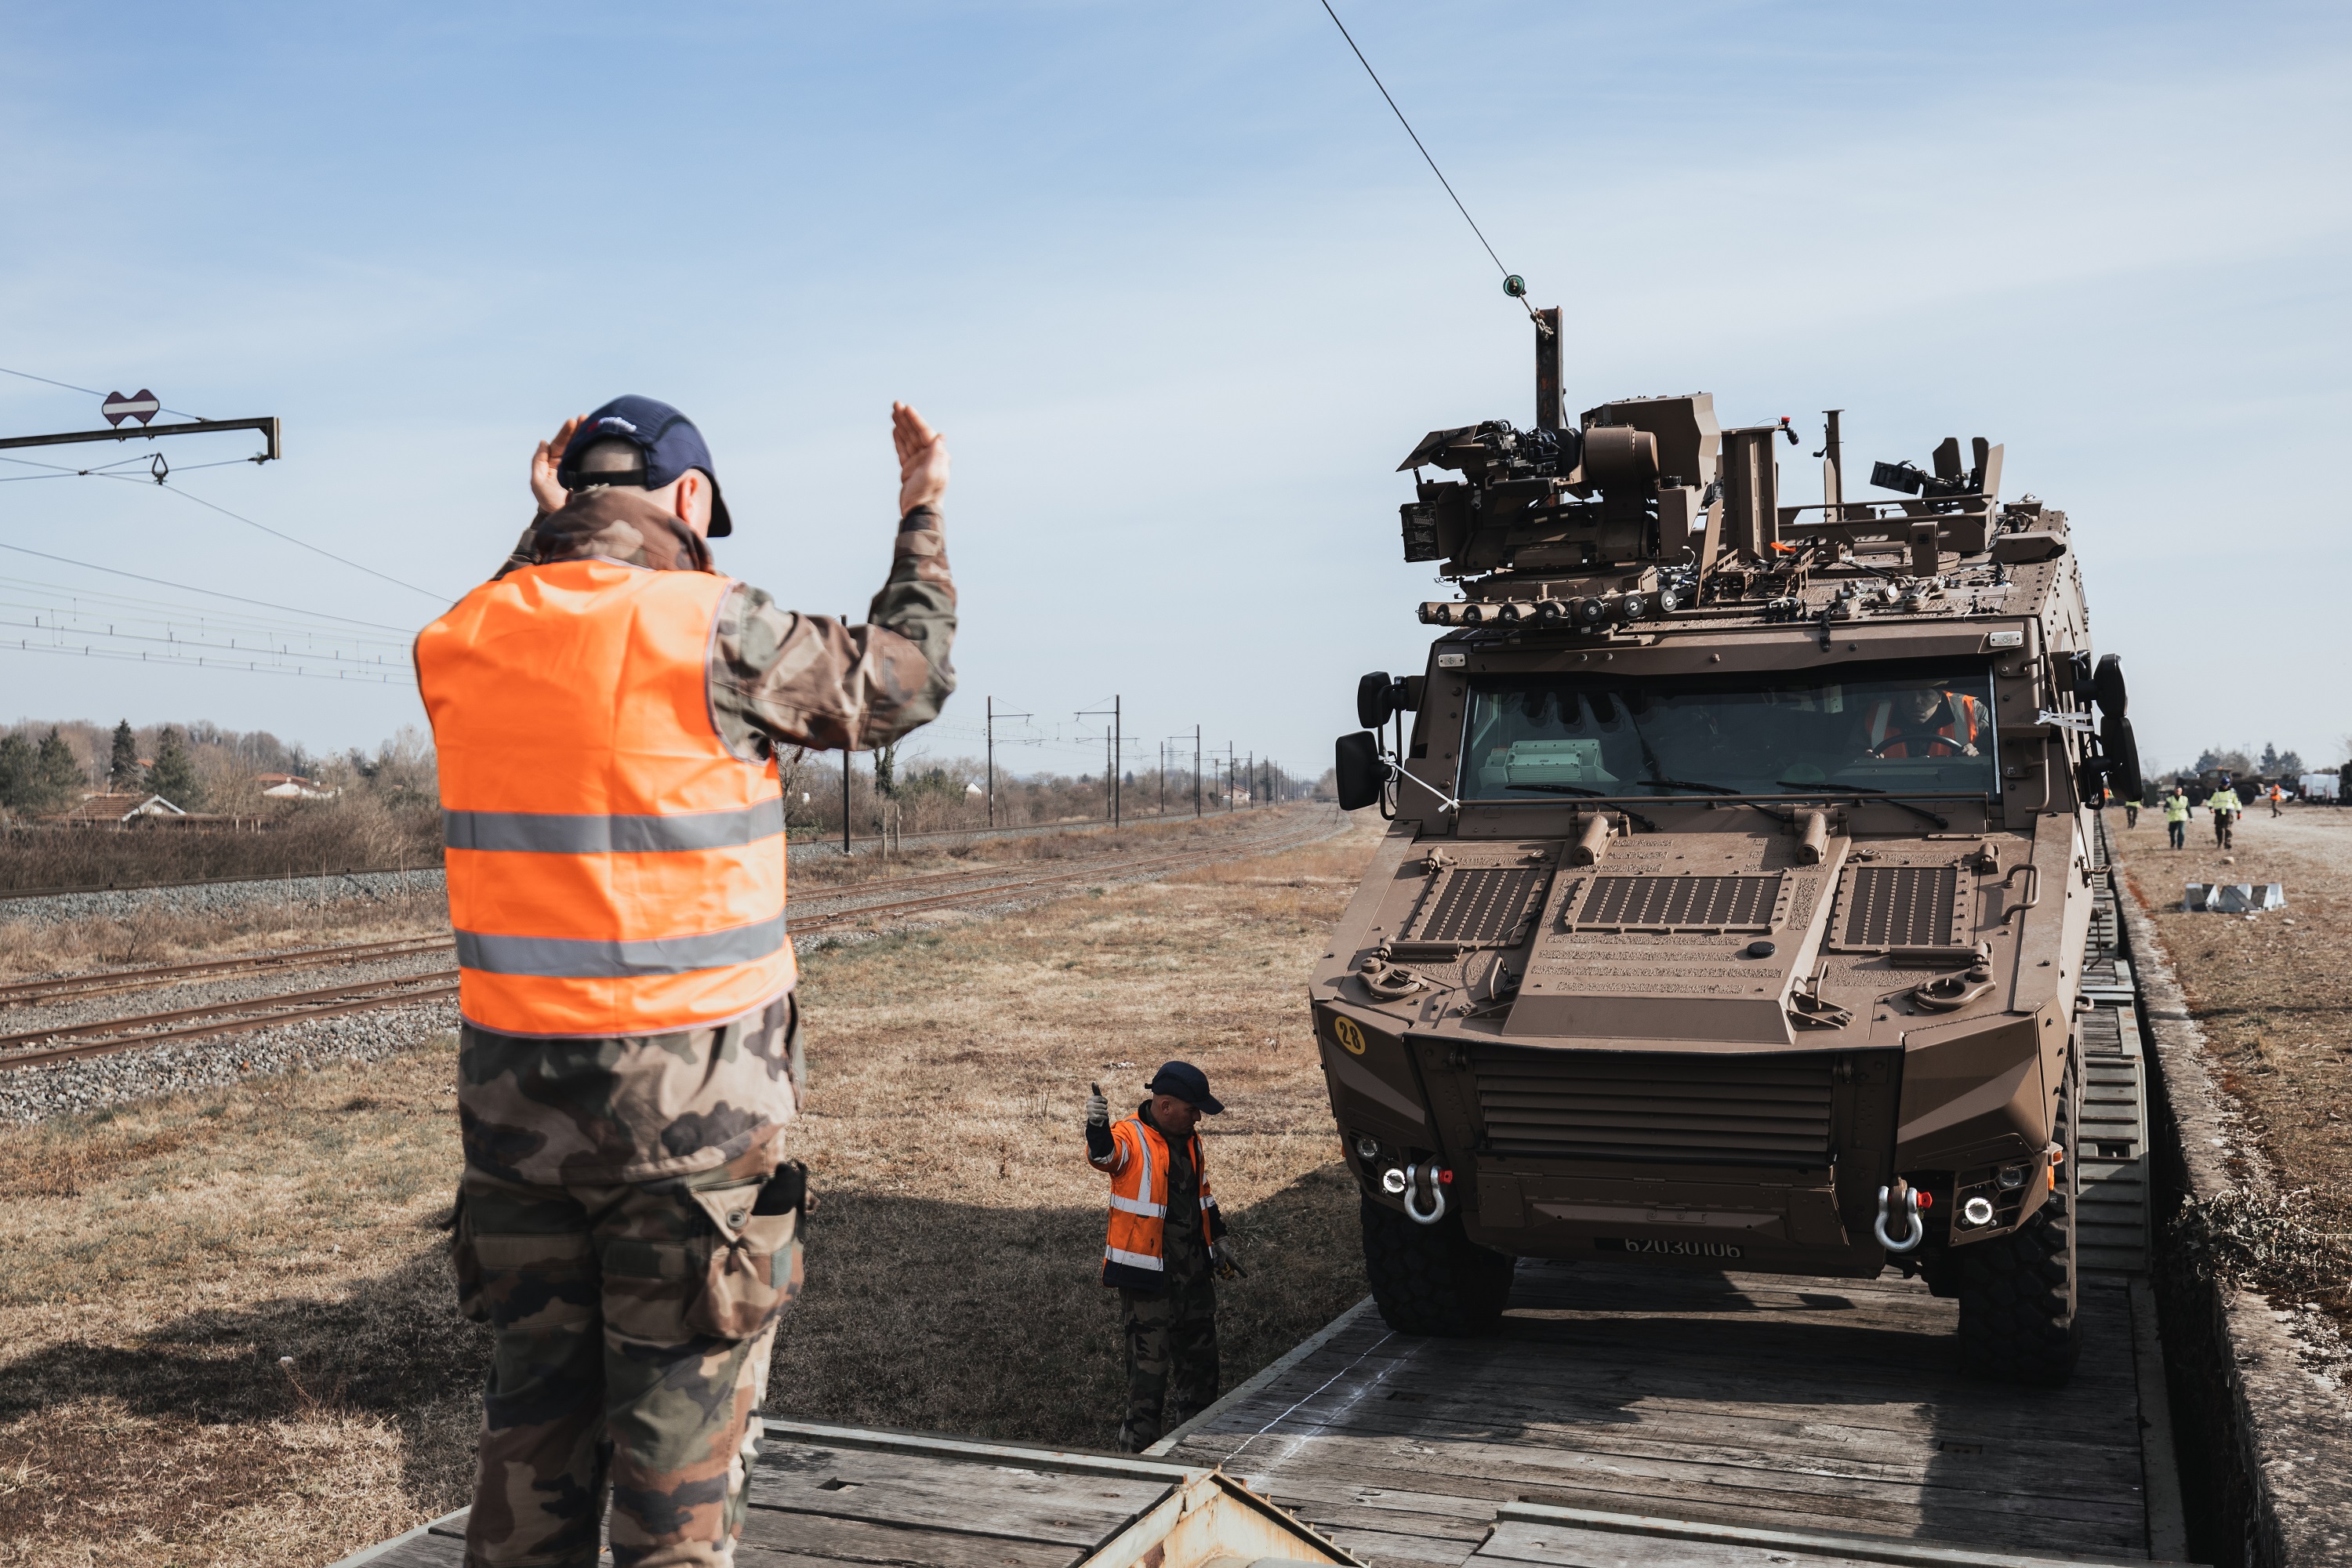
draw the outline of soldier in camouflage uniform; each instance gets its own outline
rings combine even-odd
[[[1151,1095],[1132,1116],[1112,1125],[1107,1100],[1097,1089],[1088,1102],[1086,1132],[1089,1163],[1112,1178],[1111,1213],[1101,1279],[1119,1289],[1129,1398],[1119,1440],[1125,1452],[1141,1452],[1160,1438],[1164,1426],[1180,1425],[1216,1400],[1220,1373],[1214,1276],[1234,1274],[1223,1218],[1205,1173],[1197,1126],[1202,1116],[1223,1111],[1200,1069],[1180,1060],[1165,1064],[1149,1086]],[[1172,1392],[1175,1421],[1162,1421]]]
[[[784,1164],[782,1133],[806,1092],[787,943],[771,962],[787,987],[742,1015],[706,1027],[590,1037],[564,1028],[490,1030],[468,1013],[460,1037],[459,1107],[465,1163],[452,1252],[462,1310],[496,1331],[467,1563],[586,1568],[597,1560],[604,1493],[611,1489],[611,1549],[621,1568],[732,1563],[777,1318],[800,1285],[799,1166]],[[893,414],[903,479],[894,565],[863,626],[785,611],[750,585],[714,584],[703,697],[677,721],[714,730],[727,757],[763,763],[779,746],[875,748],[934,718],[951,689],[955,601],[940,530],[949,459],[937,434],[903,404]],[[597,560],[664,573],[712,571],[707,537],[730,526],[698,433],[667,406],[631,397],[565,426],[532,463],[540,512],[497,578],[550,564]],[[438,733],[465,689],[427,655],[439,623],[419,639],[419,670]],[[499,814],[447,811],[453,851],[463,835],[504,828]],[[775,834],[748,847],[781,859],[785,849],[772,771],[764,802]],[[657,898],[657,875],[612,872],[641,900]],[[625,729],[633,690],[613,691]],[[463,857],[451,856],[454,918]],[[675,479],[681,440],[691,466]]]

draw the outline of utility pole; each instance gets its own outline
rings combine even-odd
[[[1253,784],[1251,808],[1255,809],[1259,804],[1257,795],[1255,756],[1254,752],[1249,754],[1244,777]]]
[[[845,737],[843,753],[842,807],[842,840],[843,853],[845,858],[853,855],[851,805],[852,773],[851,765],[855,736]],[[845,614],[841,618],[841,624],[845,627],[851,624],[849,616]]]
[[[1195,756],[1193,773],[1193,789],[1196,821],[1202,814],[1202,750],[1201,727],[1196,724],[1194,736],[1195,745]]]
[[[1115,693],[1112,709],[1107,711],[1112,721],[1107,733],[1107,818],[1115,827],[1120,825],[1119,771],[1121,752],[1122,699]],[[1079,710],[1074,717],[1104,716],[1106,710]]]
[[[998,716],[993,710],[993,699],[987,698],[986,741],[987,767],[986,775],[988,826],[995,826],[994,810],[995,781],[993,768],[993,718],[1000,716],[1010,718],[1025,719],[1034,716],[1028,713],[1008,713]]]

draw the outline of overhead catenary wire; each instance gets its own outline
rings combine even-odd
[[[1319,0],[1327,13],[1436,177],[1479,242],[1506,279],[1507,289],[1514,277],[1492,247],[1444,174],[1333,8],[1329,0]],[[1532,319],[1538,319],[1533,307],[1526,303],[1523,294],[1514,294]]]
[[[0,374],[37,382],[102,399],[108,395],[93,389],[65,383],[50,378],[0,366]],[[161,408],[160,411],[178,417],[201,420],[206,416],[172,408]]]
[[[151,480],[109,471],[140,458],[134,458],[99,467],[79,469],[37,463],[25,459],[5,459],[24,466],[55,469],[52,475],[14,476],[19,478],[83,476],[114,479],[171,489],[184,498],[291,544],[443,604],[451,603],[456,596],[429,590],[333,552],[169,484],[160,468]],[[0,373],[103,399],[107,395],[87,387],[1,366]],[[206,416],[176,409],[163,408],[160,411],[180,417],[201,420]],[[189,469],[212,468],[251,459],[234,459],[222,462],[189,465]],[[138,431],[125,431],[125,439],[137,437]]]
[[[307,663],[295,666],[209,656],[192,657],[145,650],[121,650],[100,647],[94,644],[73,646],[58,643],[0,639],[0,652],[47,653],[154,665],[165,665],[243,673],[274,674],[295,678],[391,685],[405,682],[413,679],[405,669],[379,673],[363,670],[326,670],[310,668]]]
[[[412,637],[395,628],[354,629],[364,623],[326,624],[295,609],[279,616],[258,616],[244,611],[175,603],[0,574],[0,602],[29,610],[56,609],[73,616],[84,613],[84,606],[119,613],[124,619],[171,624],[192,620],[198,626],[278,636],[323,638],[341,646],[373,647],[406,652]],[[41,603],[16,603],[30,593],[47,596]]]
[[[92,476],[125,482],[153,486],[302,549],[445,605],[453,603],[457,595],[434,592],[352,560],[271,527],[160,479],[151,480],[114,473],[97,473]]]
[[[350,628],[297,625],[241,614],[227,615],[109,595],[88,595],[44,584],[20,584],[0,577],[0,627],[33,634],[15,639],[17,652],[55,652],[230,669],[396,683],[414,679],[404,643],[396,637],[352,634]],[[51,599],[31,602],[21,587],[67,594],[63,605]],[[8,646],[0,630],[0,649]]]
[[[278,611],[371,629],[409,635],[407,628],[337,616],[322,611],[306,610],[189,584],[150,577],[140,574],[77,560],[22,546],[0,542],[0,549],[82,569]]]

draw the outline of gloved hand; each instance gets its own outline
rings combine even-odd
[[[1231,1279],[1245,1273],[1238,1265],[1230,1239],[1221,1239],[1211,1244],[1209,1253],[1213,1274],[1219,1279]]]
[[[1093,1091],[1087,1102],[1086,1122],[1090,1126],[1108,1126],[1109,1120],[1109,1110],[1108,1101],[1097,1085],[1089,1085]]]

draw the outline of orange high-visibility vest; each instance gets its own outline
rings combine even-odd
[[[1165,1287],[1164,1240],[1169,1193],[1170,1148],[1163,1135],[1139,1115],[1114,1123],[1112,1152],[1092,1163],[1112,1175],[1112,1188],[1102,1283],[1154,1291]],[[1197,1176],[1203,1244],[1216,1240],[1224,1228],[1203,1165],[1202,1142],[1196,1131],[1188,1141],[1190,1160]]]
[[[1954,710],[1951,721],[1925,734],[1908,736],[1900,725],[1893,722],[1893,704],[1890,700],[1875,705],[1870,727],[1870,743],[1874,749],[1885,740],[1891,727],[1897,738],[1875,754],[1891,759],[1908,759],[1911,745],[1919,744],[1922,756],[1959,754],[1959,744],[1976,744],[1979,735],[1979,703],[1972,696],[1946,692],[1946,704]],[[1953,744],[1941,743],[1948,739]]]
[[[707,661],[718,609],[735,582],[709,572],[650,570],[602,558],[524,567],[477,588],[417,637],[415,667],[437,748],[450,916],[457,944],[462,1016],[482,1029],[524,1036],[580,1037],[648,1035],[723,1023],[762,1007],[793,985],[796,969],[784,922],[786,862],[782,794],[773,761],[737,757],[719,736],[709,703]]]

